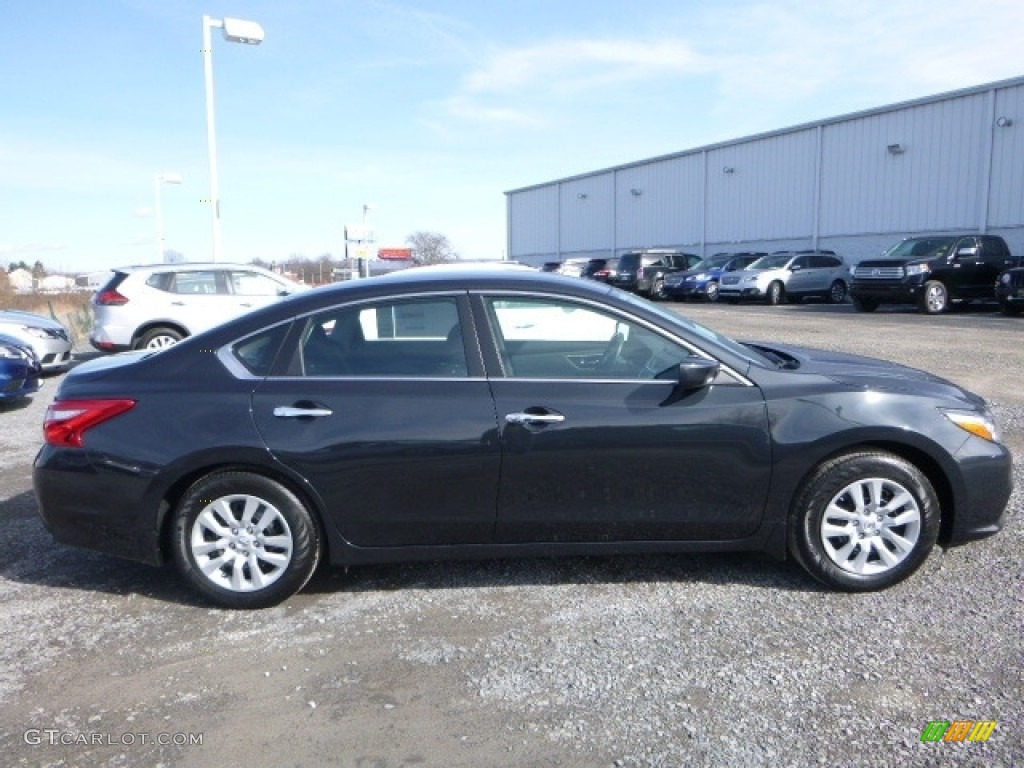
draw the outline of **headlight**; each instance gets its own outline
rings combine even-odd
[[[22,356],[18,349],[4,345],[0,345],[0,358],[15,359],[20,359]]]
[[[907,276],[911,276],[921,274],[926,274],[930,273],[930,267],[926,264],[917,264],[915,265],[910,265],[906,266],[905,271]]]
[[[21,326],[20,330],[27,334],[40,338],[48,338],[49,334],[43,329],[37,327],[27,326]]]
[[[943,415],[963,430],[989,441],[994,442],[1001,442],[1001,437],[994,419],[989,413],[981,413],[969,411],[942,410]]]
[[[1002,284],[1009,285],[1011,282],[1011,273],[1007,272],[999,276],[999,282],[1004,283]]]
[[[707,273],[699,273],[687,279],[697,281],[701,281],[708,280],[711,276]]]

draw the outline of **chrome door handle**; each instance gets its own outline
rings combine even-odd
[[[273,409],[273,416],[281,418],[323,417],[334,415],[333,411],[326,408],[303,408],[287,406],[278,406]]]
[[[507,414],[505,418],[507,423],[514,424],[547,424],[565,422],[565,416],[559,413],[540,413],[536,414],[521,412]]]

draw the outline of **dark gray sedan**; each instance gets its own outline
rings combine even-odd
[[[794,557],[818,580],[836,589],[881,590],[912,574],[937,541],[959,544],[998,532],[1011,489],[1011,460],[983,399],[928,373],[877,360],[766,343],[741,344],[613,287],[513,268],[467,271],[427,268],[299,294],[165,349],[100,359],[77,367],[64,379],[45,420],[45,443],[35,462],[34,480],[42,518],[59,541],[153,564],[172,560],[189,583],[213,602],[233,608],[275,605],[303,587],[321,560],[340,565],[419,559],[629,552],[764,551],[780,558]]]

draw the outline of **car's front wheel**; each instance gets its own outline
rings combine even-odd
[[[782,283],[778,281],[774,281],[769,286],[767,292],[767,300],[769,304],[774,306],[783,303],[786,298],[786,292]]]
[[[718,301],[719,297],[719,287],[717,282],[711,280],[706,287],[706,296],[708,301],[713,303]]]
[[[936,280],[932,280],[927,282],[924,286],[919,305],[920,310],[928,314],[938,314],[947,310],[950,304],[948,288],[941,282]]]
[[[319,561],[321,545],[318,528],[309,511],[296,495],[278,482],[251,472],[225,471],[211,474],[195,482],[184,495],[176,510],[172,532],[172,550],[178,568],[189,583],[212,602],[227,608],[261,608],[275,605],[300,590],[312,575]]]
[[[922,564],[933,547],[939,531],[940,513],[937,497],[929,481],[917,467],[896,455],[884,452],[867,451],[841,455],[822,464],[804,484],[795,499],[790,524],[790,551],[812,576],[828,586],[848,591],[868,591],[886,588],[909,576]]]

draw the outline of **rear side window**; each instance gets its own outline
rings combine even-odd
[[[289,327],[289,323],[283,323],[244,340],[236,344],[233,349],[234,355],[248,371],[254,375],[264,377],[269,375],[282,342]]]
[[[354,307],[340,307],[310,318],[301,338],[302,370],[306,376],[385,377],[439,378],[468,376],[468,367],[457,302],[453,297],[431,299],[403,300]]]
[[[237,295],[262,296],[274,296],[281,295],[284,291],[283,286],[268,276],[256,272],[244,271],[234,271],[229,274],[232,292]]]
[[[212,269],[202,271],[164,272],[155,273],[146,280],[146,285],[164,291],[177,294],[192,295],[213,295],[226,292],[222,286],[224,281],[218,279],[218,273]]]

